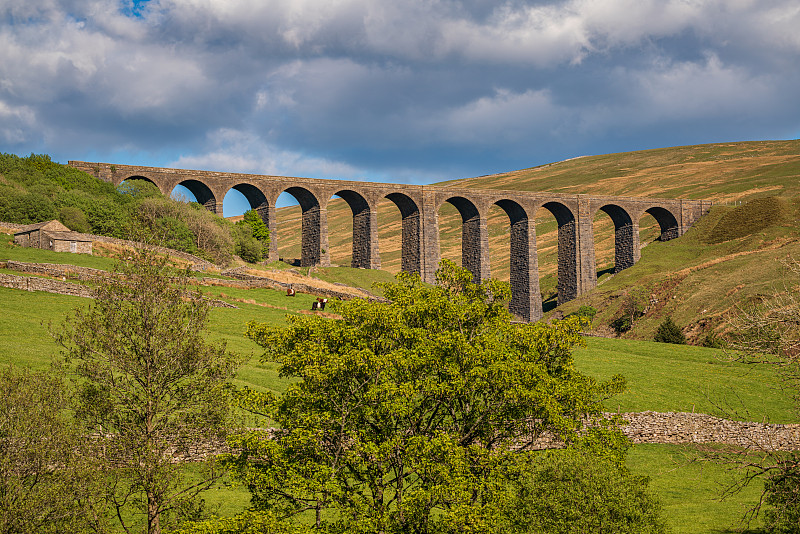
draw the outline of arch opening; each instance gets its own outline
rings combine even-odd
[[[549,241],[554,241],[557,268],[556,273],[556,301],[548,306],[549,298],[545,301],[544,308],[551,308],[577,298],[578,292],[577,241],[577,229],[576,220],[571,210],[566,206],[558,202],[547,202],[541,206],[556,219],[557,230]],[[538,235],[542,236],[546,232],[538,231]]]
[[[134,175],[122,180],[116,187],[119,192],[125,194],[130,194],[134,195],[151,192],[156,193],[163,194],[159,186],[152,179],[142,176]]]
[[[645,212],[640,218],[638,222],[639,239],[640,245],[640,250],[642,249],[651,243],[659,240],[661,234],[661,230],[659,225],[655,218],[649,213]]]
[[[381,242],[386,244],[381,247],[381,264],[385,266],[395,265],[393,260],[398,254],[400,258],[399,267],[401,271],[421,273],[422,263],[422,234],[420,209],[413,199],[403,193],[395,192],[384,196],[399,210],[401,219],[398,238],[398,229],[392,225],[384,225],[385,217],[381,217],[381,228],[386,228],[381,234]],[[378,208],[387,215],[394,210],[385,210]]]
[[[500,260],[492,262],[492,272],[496,274],[503,273],[499,279],[509,280],[512,293],[509,310],[526,321],[535,320],[541,317],[542,309],[541,295],[539,289],[538,274],[535,263],[535,232],[528,215],[522,206],[512,200],[498,200],[490,210],[488,220],[492,227],[500,226],[501,232],[490,231],[489,235],[493,256],[500,256]]]
[[[350,266],[354,268],[380,268],[380,262],[377,253],[377,222],[367,200],[360,194],[351,190],[341,190],[334,195],[349,205],[349,213],[353,216],[344,221],[346,225],[342,231],[342,238],[346,239],[349,234],[352,244],[350,248]],[[350,232],[346,231],[349,225]],[[337,225],[336,228],[343,228]],[[348,210],[343,210],[346,214]]]
[[[667,241],[679,237],[679,227],[677,219],[672,213],[672,212],[664,208],[656,206],[646,210],[647,213],[653,216],[658,224],[660,229],[659,241]]]
[[[486,222],[481,216],[476,206],[469,200],[463,197],[454,196],[445,200],[445,204],[452,205],[460,216],[460,265],[471,272],[476,283],[489,276],[488,247],[488,240]],[[452,213],[440,207],[440,214],[444,214],[446,226],[441,224],[442,220],[440,216],[440,237],[445,232],[443,238],[440,242],[449,245],[447,256],[443,247],[442,256],[459,263],[453,256],[456,249],[452,241],[458,241],[458,217],[454,217]]]
[[[213,213],[218,213],[217,208],[217,201],[213,193],[208,186],[201,182],[196,180],[185,180],[177,184],[185,188],[193,195],[197,202]]]
[[[271,240],[276,251],[280,250],[280,255],[282,260],[304,267],[320,264],[322,260],[322,241],[321,210],[319,202],[312,192],[302,187],[289,187],[282,192],[277,201],[277,205],[292,204],[290,197],[293,197],[299,206],[299,210],[294,206],[288,206],[278,210],[275,236],[270,236]],[[301,236],[299,247],[290,245],[286,247],[280,247],[280,235],[297,235],[298,231]]]
[[[593,223],[595,259],[595,268],[598,279],[604,274],[615,274],[634,265],[638,258],[638,227],[634,226],[632,218],[624,208],[613,204],[608,204],[601,207],[596,214]],[[609,219],[613,225],[613,229],[608,223]],[[607,219],[601,213],[608,215]],[[610,265],[604,269],[600,267]]]
[[[223,200],[223,213],[225,217],[232,217],[239,216],[252,209],[256,211],[261,217],[265,224],[269,225],[270,206],[265,195],[258,187],[245,183],[235,185],[228,190]]]

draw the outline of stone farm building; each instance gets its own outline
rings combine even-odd
[[[88,235],[72,231],[57,220],[53,220],[26,226],[14,234],[15,243],[22,246],[52,250],[57,252],[92,253],[92,239]]]

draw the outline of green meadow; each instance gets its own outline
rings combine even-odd
[[[783,422],[792,421],[792,405],[776,387],[776,377],[771,370],[730,362],[723,351],[699,347],[666,345],[651,342],[590,337],[586,346],[575,351],[577,367],[586,373],[602,380],[618,372],[627,377],[628,391],[608,402],[608,411],[692,411],[722,415],[728,410],[745,418]],[[736,527],[744,511],[756,502],[761,488],[755,487],[720,503],[720,496],[729,474],[724,466],[693,461],[699,454],[690,446],[660,445],[638,445],[629,454],[629,465],[633,471],[650,476],[675,533],[712,533]],[[286,316],[306,308],[312,297],[305,294],[291,299],[280,292],[268,290],[231,290],[227,288],[207,288],[215,296],[246,298],[258,304],[235,302],[239,309],[215,308],[210,311],[209,339],[225,342],[229,349],[245,357],[235,382],[237,386],[282,392],[288,383],[279,376],[274,363],[260,361],[260,348],[243,335],[247,321],[255,320],[284,325]],[[57,328],[73,309],[89,305],[90,300],[39,292],[29,292],[0,288],[0,362],[46,369],[59,352],[48,331],[49,327]],[[209,508],[223,515],[233,513],[247,505],[249,496],[244,488],[223,486],[208,493],[205,498]],[[289,308],[285,310],[257,305],[261,303]]]

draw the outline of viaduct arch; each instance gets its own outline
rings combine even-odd
[[[558,304],[564,303],[594,288],[597,283],[592,219],[602,210],[614,223],[615,255],[615,273],[637,263],[640,256],[638,223],[645,214],[651,214],[659,224],[661,241],[679,237],[711,207],[709,201],[595,196],[515,191],[469,189],[227,173],[70,161],[69,165],[116,185],[127,179],[144,179],[153,183],[167,195],[179,184],[187,187],[206,208],[221,216],[223,199],[229,190],[235,189],[244,195],[251,207],[259,213],[271,232],[269,260],[278,260],[275,204],[280,194],[286,192],[296,197],[302,212],[301,266],[330,265],[328,241],[327,205],[333,195],[342,198],[351,209],[353,221],[352,267],[379,269],[377,205],[381,199],[389,199],[399,210],[402,222],[401,270],[419,273],[424,281],[432,283],[440,257],[438,211],[444,203],[452,204],[461,215],[462,265],[471,271],[476,281],[490,277],[487,222],[489,210],[496,204],[507,214],[510,239],[510,279],[512,290],[511,311],[527,321],[542,318],[542,301],[539,286],[538,262],[534,216],[541,207],[555,216],[558,227]]]

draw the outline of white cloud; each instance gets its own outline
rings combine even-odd
[[[490,145],[503,145],[514,142],[521,138],[552,135],[570,112],[555,104],[549,91],[528,91],[517,93],[504,89],[497,89],[493,95],[480,98],[451,110],[434,118],[436,125],[435,130],[441,133],[451,143],[465,143],[469,144],[489,141]]]
[[[200,154],[182,156],[168,165],[174,167],[283,176],[299,176],[347,179],[356,179],[363,178],[365,172],[345,163],[333,161],[323,158],[311,157],[298,153],[279,149],[264,142],[253,133],[228,129],[221,129],[208,135],[207,149]]]
[[[641,98],[650,120],[659,119],[677,120],[681,118],[714,117],[720,116],[755,115],[761,110],[766,110],[775,103],[774,89],[767,78],[753,75],[736,66],[726,65],[714,54],[709,54],[704,63],[682,62],[659,66],[651,71],[635,73],[632,77],[634,82],[641,88]]]
[[[50,148],[109,154],[124,147],[133,152],[181,153],[181,165],[282,174],[384,179],[407,175],[423,181],[449,168],[446,159],[475,161],[478,153],[526,154],[539,144],[583,153],[592,141],[629,131],[628,142],[664,137],[664,124],[702,124],[724,136],[732,121],[759,120],[763,132],[784,132],[800,120],[795,103],[800,84],[796,66],[800,60],[800,7],[796,0],[595,0],[477,2],[411,0],[151,0],[141,17],[125,16],[119,0],[14,0],[0,5],[0,16],[11,22],[0,27],[0,140],[17,148],[43,138]]]
[[[9,144],[14,144],[26,141],[35,129],[36,118],[33,110],[26,106],[14,107],[0,100],[0,140]]]

